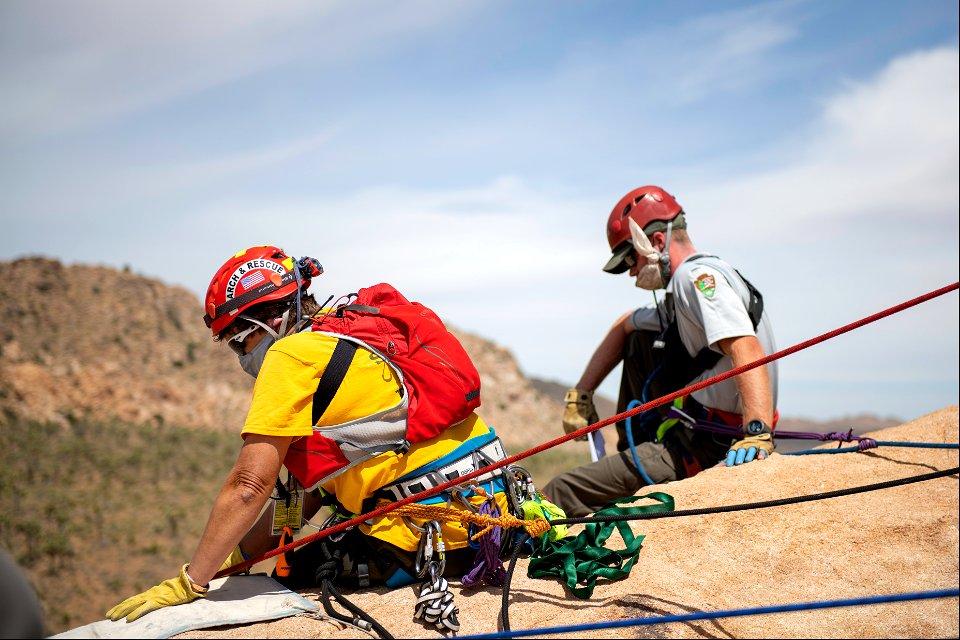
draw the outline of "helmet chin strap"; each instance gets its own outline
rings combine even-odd
[[[294,263],[293,268],[297,287],[296,296],[296,321],[294,326],[299,328],[302,318],[301,296],[302,284],[302,277],[300,271],[300,263]]]
[[[672,229],[672,221],[667,221],[666,236],[664,249],[660,256],[660,265],[664,288],[668,284],[671,276],[671,265],[669,252]]]
[[[268,324],[242,313],[239,318],[259,326],[269,333],[276,341],[285,336],[291,309],[288,308],[282,315],[279,329],[276,330]]]

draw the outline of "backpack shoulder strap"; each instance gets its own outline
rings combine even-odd
[[[312,419],[315,426],[329,406],[333,398],[339,389],[344,379],[358,347],[356,343],[345,339],[339,339],[325,370],[321,377],[313,397]]]
[[[750,295],[749,302],[747,306],[748,312],[755,330],[758,328],[762,317],[764,306],[762,295],[738,270],[734,269],[737,274],[746,285]]]
[[[722,261],[719,257],[711,254],[702,254],[692,259],[692,260],[705,263],[710,265],[724,273],[729,279],[732,274],[727,269],[731,269],[744,284],[748,292],[748,299],[745,305],[749,316],[755,330],[757,329],[762,317],[764,306],[762,294],[735,268]]]

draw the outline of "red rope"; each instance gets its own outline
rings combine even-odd
[[[820,343],[958,289],[960,282],[956,282],[811,339],[664,396],[545,443],[427,490],[353,518],[270,551],[260,557],[249,560],[217,573],[215,578],[243,571],[255,564],[312,541],[335,534],[374,518],[379,517],[408,504],[419,501],[461,484],[465,481],[485,474],[573,439],[580,437],[616,422],[671,402],[676,399]]]

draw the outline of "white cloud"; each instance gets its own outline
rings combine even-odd
[[[821,119],[811,126],[800,147],[771,149],[769,155],[788,159],[769,171],[725,176],[721,182],[705,180],[687,187],[682,202],[691,214],[691,232],[699,248],[716,251],[730,259],[762,289],[774,319],[781,348],[789,346],[957,281],[960,264],[958,252],[958,118],[958,50],[954,47],[913,53],[894,60],[872,79],[849,83],[846,90],[825,102]],[[954,293],[830,341],[781,362],[781,406],[789,414],[843,414],[845,404],[861,405],[868,396],[875,410],[910,417],[918,404],[945,395],[928,392],[939,381],[948,381],[945,402],[956,402],[958,312]],[[818,405],[810,405],[805,381],[819,389]]]
[[[11,135],[55,133],[124,116],[247,76],[290,60],[309,56],[320,66],[341,65],[357,56],[377,51],[399,38],[414,38],[419,32],[459,16],[463,4],[415,2],[371,5],[357,2],[293,0],[270,2],[214,0],[198,4],[180,0],[162,3],[91,1],[61,3],[41,1],[3,10],[5,51],[0,61],[0,133]]]
[[[599,42],[584,42],[574,47],[557,69],[555,83],[563,91],[575,86],[584,95],[590,95],[593,88],[607,97],[608,106],[630,110],[639,115],[664,113],[674,108],[740,90],[769,78],[774,71],[769,55],[798,36],[797,27],[787,23],[797,17],[787,15],[785,3],[770,3],[752,7],[717,12],[672,23],[657,23],[656,28],[646,28],[638,23],[625,38]]]
[[[540,192],[509,176],[487,185],[461,190],[421,190],[379,186],[334,199],[321,196],[305,200],[250,200],[222,202],[184,216],[195,221],[197,237],[217,237],[216,247],[207,247],[226,256],[249,244],[276,242],[295,252],[314,252],[327,269],[328,280],[358,285],[386,278],[428,297],[470,290],[516,295],[524,289],[558,281],[598,266],[597,246],[584,243],[574,225],[588,205],[574,200],[545,199]],[[592,220],[587,220],[582,231],[595,231]]]
[[[717,212],[714,220],[705,223],[711,235],[732,238],[739,233],[737,226],[725,223],[731,219],[763,221],[751,229],[754,238],[770,240],[788,235],[806,239],[820,230],[844,226],[845,220],[854,220],[861,231],[868,225],[903,228],[911,221],[929,225],[929,234],[934,236],[956,228],[958,153],[960,147],[958,97],[958,49],[946,48],[912,54],[896,60],[870,81],[851,84],[849,90],[826,102],[821,120],[812,127],[800,150],[781,149],[783,157],[797,159],[772,170],[728,179],[723,184],[703,185],[691,190],[691,201],[704,211]]]

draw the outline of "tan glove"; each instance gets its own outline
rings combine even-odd
[[[748,436],[734,443],[727,452],[726,461],[726,466],[729,467],[743,464],[755,460],[762,460],[769,456],[775,449],[775,445],[771,433],[764,433],[754,436]]]
[[[567,391],[565,398],[565,410],[563,416],[563,426],[565,433],[571,433],[599,421],[599,417],[593,402],[594,392],[573,388]],[[587,435],[583,435],[575,440],[585,441]]]
[[[184,604],[205,596],[208,588],[193,583],[187,574],[188,564],[183,564],[178,577],[167,580],[138,595],[128,598],[108,611],[105,615],[113,621],[126,617],[127,622],[132,622],[144,615],[162,607]]]

